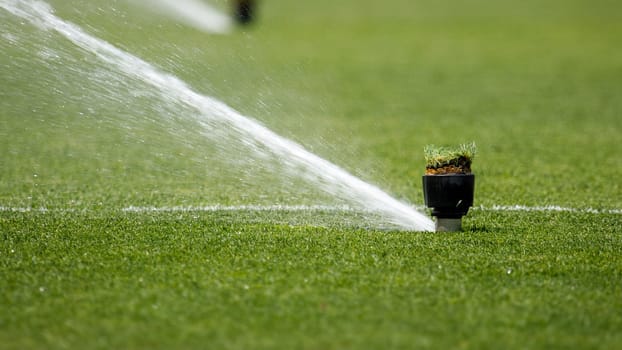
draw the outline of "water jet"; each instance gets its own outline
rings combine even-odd
[[[230,31],[232,23],[231,19],[224,13],[204,1],[194,0],[156,0],[149,2],[135,0],[134,2],[138,5],[146,8],[155,10],[167,16],[175,18],[189,25],[207,33],[220,34],[225,34]]]
[[[97,69],[87,66],[80,70],[71,70],[70,74],[78,74],[88,82],[94,80],[106,86],[104,97],[116,94],[119,86],[108,85],[110,80],[127,84],[130,91],[143,94],[168,108],[175,107],[176,118],[192,122],[204,138],[219,141],[222,148],[230,148],[232,141],[243,147],[244,154],[258,158],[275,160],[281,166],[278,179],[294,178],[298,181],[303,181],[344,204],[377,214],[382,224],[395,229],[418,231],[432,231],[434,224],[428,217],[408,204],[396,199],[378,187],[362,180],[339,166],[305,149],[302,145],[276,133],[257,121],[244,115],[218,99],[200,93],[176,76],[165,72],[146,61],[121,49],[102,39],[89,34],[81,27],[55,15],[52,7],[44,1],[34,0],[0,0],[0,8],[20,19],[20,25],[13,28],[16,34],[24,31],[24,25],[30,24],[32,29],[75,45],[82,54],[86,54],[97,63]],[[159,113],[155,119],[164,120],[171,118],[167,113]],[[123,96],[122,102],[130,106],[132,101]],[[65,61],[68,57],[63,52],[57,60]],[[85,89],[84,95],[94,92]]]

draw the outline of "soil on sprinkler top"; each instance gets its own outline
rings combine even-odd
[[[426,168],[425,175],[431,175],[456,174],[471,174],[471,164],[476,152],[476,148],[474,143],[461,145],[456,148],[437,147],[429,144],[424,150],[426,162]]]
[[[437,167],[426,166],[425,174],[428,175],[454,174],[471,174],[471,161],[463,158],[460,159],[456,159],[455,164],[449,164]]]

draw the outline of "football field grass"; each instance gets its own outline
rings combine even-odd
[[[43,29],[0,8],[0,343],[0,349],[106,349],[117,348],[310,349],[447,348],[489,349],[622,349],[622,179],[622,5],[608,0],[448,1],[399,0],[379,1],[260,1],[257,23],[224,35],[209,34],[129,1],[53,1],[55,15],[185,81],[194,91],[214,97],[404,201],[422,206],[423,147],[428,144],[453,145],[474,140],[479,150],[472,167],[476,176],[475,207],[465,216],[461,233],[423,233],[382,229],[382,221],[370,213],[350,210],[348,201],[322,192],[274,159],[264,159],[218,130],[203,130],[177,106],[52,30]]]

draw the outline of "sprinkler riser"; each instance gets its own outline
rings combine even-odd
[[[457,219],[453,218],[437,218],[435,222],[435,231],[438,232],[454,232],[461,231],[462,229],[462,220],[461,218]]]
[[[473,205],[474,189],[474,174],[443,174],[441,175],[426,175],[422,176],[424,197],[426,206],[432,209],[432,216],[436,217],[436,232],[461,231],[461,220],[463,216],[467,214],[469,209]]]

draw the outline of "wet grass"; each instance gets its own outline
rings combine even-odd
[[[278,168],[227,143],[209,143],[193,124],[175,117],[175,110],[133,90],[141,87],[112,79],[103,64],[64,41],[23,24],[0,11],[0,212],[0,349],[55,348],[212,348],[216,349],[281,348],[473,348],[591,348],[622,348],[622,218],[619,214],[471,211],[465,221],[465,232],[444,235],[374,230],[360,226],[368,218],[352,212],[123,212],[124,207],[225,204],[337,204],[302,181],[281,177]],[[622,65],[620,5],[610,1],[524,1],[520,5],[497,1],[451,2],[396,0],[388,1],[293,2],[263,1],[258,24],[225,36],[210,36],[123,2],[52,2],[60,16],[83,26],[88,31],[178,76],[199,92],[210,94],[412,203],[422,203],[420,176],[424,173],[424,144],[455,144],[475,140],[476,205],[558,205],[563,207],[617,209],[622,207],[620,144],[622,129]],[[50,211],[9,211],[13,208],[48,207]]]

